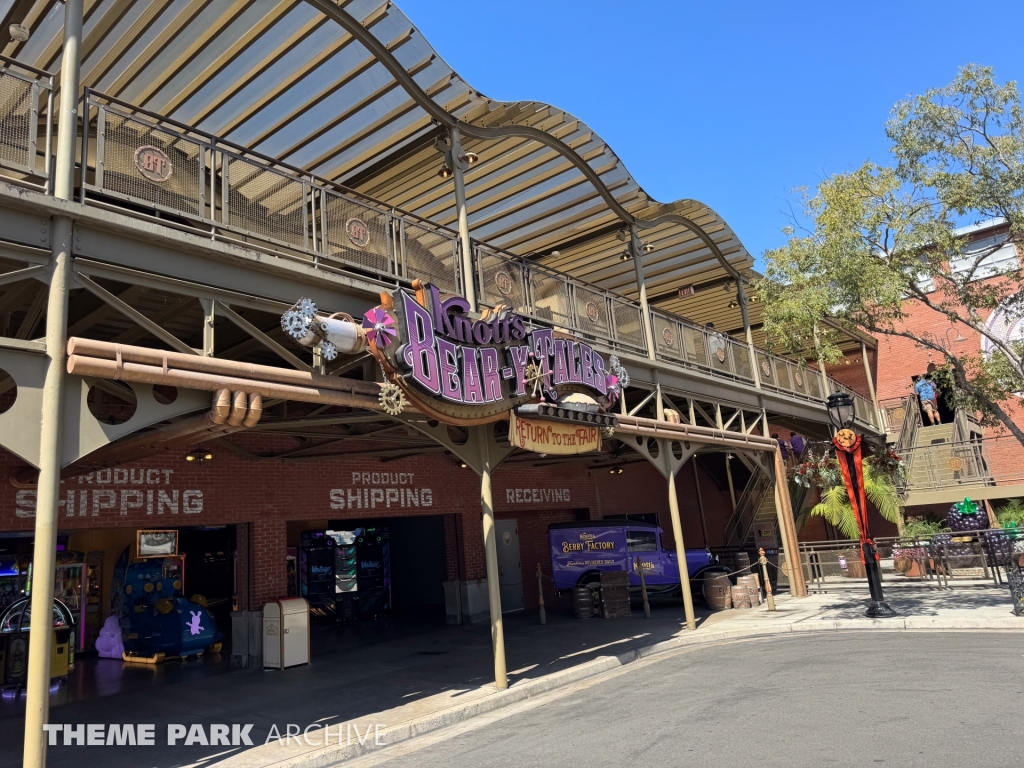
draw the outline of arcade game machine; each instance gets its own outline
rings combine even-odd
[[[54,597],[75,614],[76,635],[75,640],[76,650],[85,650],[85,624],[87,600],[86,594],[84,553],[71,550],[57,551],[54,584]]]
[[[379,617],[391,609],[390,532],[388,526],[369,526],[348,531],[327,531],[328,537],[336,544],[334,549],[335,599],[339,618],[346,620],[364,617]]]
[[[21,573],[17,557],[0,557],[0,612],[22,597]]]
[[[298,566],[299,576],[299,595],[307,600],[312,618],[331,621],[335,620],[334,549],[333,541],[323,530],[307,530],[302,532]]]
[[[376,617],[386,614],[391,608],[390,529],[386,526],[369,526],[362,529],[356,537],[356,552],[357,558],[356,577],[359,595],[358,611],[361,617]]]
[[[119,558],[111,584],[111,614],[118,617],[124,642],[124,660],[152,663],[173,657],[200,656],[205,651],[218,652],[223,634],[217,630],[216,621],[205,605],[201,595],[194,595],[191,600],[185,598],[185,556],[175,553],[131,558],[131,549],[129,545]]]
[[[335,602],[337,618],[341,621],[352,621],[356,617],[359,600],[357,574],[357,548],[356,543],[357,531],[327,531],[327,535],[334,541]]]
[[[85,606],[84,621],[79,629],[80,643],[79,650],[93,649],[102,624],[102,613],[101,609],[102,593],[102,575],[104,556],[103,551],[94,551],[87,554],[85,565]]]
[[[293,547],[288,547],[286,553],[287,583],[287,597],[295,597],[299,596],[297,557],[297,548]]]

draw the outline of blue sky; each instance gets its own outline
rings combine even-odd
[[[498,100],[535,100],[551,103],[583,119],[609,143],[647,192],[662,201],[695,197],[723,215],[754,256],[781,244],[794,187],[813,185],[830,174],[854,168],[867,159],[886,163],[889,154],[883,124],[896,100],[950,82],[959,66],[971,62],[993,66],[1000,81],[1024,78],[1024,59],[1019,42],[1024,23],[1024,1],[995,0],[977,5],[944,0],[772,1],[546,0],[396,0],[447,61],[479,91]]]

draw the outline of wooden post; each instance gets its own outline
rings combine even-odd
[[[771,586],[767,570],[767,559],[763,548],[759,548],[759,557],[758,562],[760,563],[763,582],[769,611],[775,611],[776,609]]]
[[[540,563],[538,561],[536,575],[537,575],[539,598],[539,620],[541,625],[546,625],[546,614],[543,590],[543,575]]]
[[[651,617],[650,605],[649,604],[642,561],[640,556],[637,556],[636,565],[639,575],[641,588],[644,612],[646,618],[650,619]]]
[[[788,489],[785,463],[781,454],[781,450],[777,447],[774,453],[775,483],[778,522],[788,565],[791,594],[797,597],[807,597],[807,591],[795,528],[795,522]]]

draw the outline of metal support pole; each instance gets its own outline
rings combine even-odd
[[[656,355],[653,336],[652,321],[647,296],[645,280],[643,269],[643,249],[636,230],[635,226],[630,228],[630,247],[638,293],[639,305],[640,303],[645,338],[649,359],[656,360]]]
[[[877,424],[881,425],[882,423],[877,394],[869,362],[866,343],[862,341],[861,343],[862,361],[873,406],[875,411]]]
[[[54,216],[52,224],[52,253],[49,268],[49,289],[46,320],[46,355],[48,360],[43,389],[40,440],[40,470],[37,493],[31,609],[37,620],[30,626],[23,764],[24,768],[44,768],[46,761],[46,735],[43,729],[49,714],[50,661],[53,630],[48,618],[52,612],[55,572],[58,504],[62,450],[65,355],[73,223],[67,216]],[[73,197],[82,32],[83,0],[67,0],[65,11],[60,106],[54,182],[54,196],[67,201]]]
[[[709,547],[709,542],[704,508],[700,486],[699,476],[699,472],[696,460],[696,454],[691,459],[693,469],[695,488],[695,492],[697,500],[701,523],[703,539],[705,548]]]
[[[460,133],[457,127],[453,126],[448,130],[451,142],[451,166],[453,174],[461,251],[461,270],[463,285],[463,292],[472,310],[478,310],[473,264],[473,257],[469,232],[467,207],[464,178],[465,162],[460,159],[463,155],[460,138]]]
[[[737,501],[734,483],[731,470],[731,466],[732,454],[727,452],[725,455],[725,465],[728,489],[731,501],[732,511],[735,512],[737,508]]]
[[[211,357],[215,356],[215,343],[214,330],[216,301],[212,299],[200,299],[201,306],[203,311],[203,349],[202,354],[206,357]]]
[[[785,463],[782,457],[780,448],[774,451],[775,487],[775,498],[780,534],[783,542],[790,571],[789,576],[791,595],[798,597],[807,597],[807,591],[795,526],[795,521],[788,489]]]
[[[687,564],[685,547],[682,532],[678,500],[676,494],[675,474],[669,467],[668,480],[668,489],[670,516],[672,524],[678,563],[686,624],[688,630],[696,630],[696,625]],[[662,447],[662,452],[666,454],[670,449],[667,444]]]
[[[832,393],[831,384],[821,355],[820,336],[817,324],[815,324],[813,330],[813,337],[816,353],[817,364],[822,378],[822,384],[825,398]]]
[[[742,281],[737,279],[737,299],[741,312],[742,323],[743,323],[754,384],[757,389],[762,389],[760,376],[757,365],[757,361],[749,319],[748,304]]]
[[[488,443],[486,439],[481,442],[481,487],[482,521],[487,579],[496,688],[500,690],[508,689],[500,593],[500,579],[497,555],[496,535],[491,480],[491,463]]]
[[[537,576],[539,600],[539,623],[542,625],[546,625],[546,614],[543,590],[543,574],[540,563],[538,561],[536,574]]]

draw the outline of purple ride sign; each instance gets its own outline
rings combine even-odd
[[[525,318],[504,308],[485,318],[473,318],[467,300],[458,296],[443,298],[436,286],[427,285],[428,307],[421,306],[412,295],[401,289],[393,295],[399,342],[388,346],[384,353],[406,380],[428,396],[459,405],[474,406],[492,405],[489,411],[504,411],[532,396],[526,377],[527,365],[536,361],[542,375],[541,384],[546,398],[555,399],[557,388],[584,389],[602,397],[609,393],[605,359],[589,345],[572,339],[556,338],[551,328],[528,330]]]

